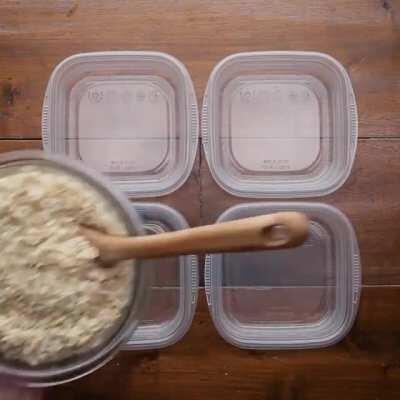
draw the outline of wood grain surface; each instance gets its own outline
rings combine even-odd
[[[397,399],[400,395],[400,366],[398,362],[400,349],[400,316],[397,309],[400,299],[400,288],[365,287],[358,320],[350,335],[338,345],[327,349],[300,351],[249,351],[237,349],[223,341],[216,333],[209,316],[204,294],[202,289],[197,313],[191,329],[183,340],[169,349],[135,354],[124,352],[102,369],[82,380],[46,391],[45,399],[69,400],[74,399],[151,399],[155,398],[178,399],[220,399],[295,399],[329,400],[346,399]]]
[[[331,203],[345,212],[355,227],[361,251],[363,270],[363,289],[361,307],[355,326],[348,337],[339,344],[327,349],[302,351],[258,352],[239,350],[224,342],[214,328],[201,290],[199,304],[192,327],[183,340],[168,349],[149,352],[123,352],[112,362],[94,374],[71,384],[41,391],[22,392],[0,391],[0,399],[67,399],[81,400],[100,399],[259,399],[283,400],[318,399],[399,399],[400,393],[400,210],[400,0],[279,0],[129,1],[125,0],[49,1],[42,0],[22,1],[1,0],[0,5],[0,151],[27,148],[40,148],[41,107],[47,82],[55,65],[67,56],[80,52],[104,50],[156,50],[170,53],[184,62],[191,74],[200,105],[207,80],[214,65],[225,56],[235,52],[257,50],[309,50],[325,52],[337,58],[348,70],[355,90],[359,109],[359,141],[355,165],[347,183],[336,194],[313,200]],[[222,191],[212,179],[203,153],[199,152],[194,169],[187,183],[175,193],[156,200],[174,207],[184,214],[191,226],[213,222],[226,208],[244,201]]]

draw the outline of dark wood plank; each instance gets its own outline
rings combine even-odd
[[[41,150],[42,148],[42,144],[41,140],[13,140],[4,139],[0,140],[0,153],[7,152],[21,150]]]
[[[400,25],[400,4],[393,0],[369,0],[311,1],[297,0],[289,2],[251,0],[245,1],[187,1],[173,2],[160,0],[112,3],[106,0],[81,2],[70,0],[51,2],[42,1],[27,5],[8,0],[0,3],[0,136],[5,137],[40,137],[41,107],[46,84],[55,65],[69,55],[85,51],[150,49],[163,51],[175,55],[185,63],[193,77],[199,102],[201,101],[207,79],[214,65],[225,56],[235,52],[257,50],[315,50],[331,54],[346,66],[352,78],[359,104],[360,136],[398,136],[400,132],[400,87],[397,83],[400,60],[398,33]]]
[[[392,222],[400,218],[400,188],[399,184],[400,180],[400,140],[396,139],[377,140],[373,139],[361,139],[359,143],[356,160],[351,176],[345,185],[336,193],[327,197],[309,200],[330,203],[345,212],[355,227],[360,247],[363,271],[363,283],[368,284],[400,284],[400,257],[399,246],[400,228]],[[159,201],[178,209],[188,220],[191,226],[202,224],[213,223],[223,211],[232,206],[250,200],[236,198],[221,190],[211,176],[206,162],[203,157],[201,171],[201,185],[199,179],[199,174],[195,168],[188,182],[177,192],[159,199],[143,199],[147,201]],[[23,148],[40,147],[40,141],[32,140],[0,140],[0,152]]]
[[[371,139],[360,139],[355,163],[350,177],[344,186],[331,196],[310,199],[306,201],[318,201],[332,204],[344,212],[353,224],[357,235],[360,248],[363,274],[363,283],[368,284],[400,284],[400,255],[399,248],[400,228],[394,221],[400,220],[400,156],[400,140],[396,139],[379,140]],[[222,212],[231,207],[242,202],[254,201],[247,199],[240,199],[222,191],[212,177],[205,159],[201,166],[202,206],[202,223],[213,223]]]
[[[398,360],[400,353],[400,315],[397,310],[400,299],[400,288],[366,287],[363,293],[361,307],[357,323],[349,336],[339,344],[330,348],[304,351],[251,351],[238,349],[224,342],[218,335],[210,319],[203,292],[200,297],[200,304],[191,330],[181,342],[165,350],[149,352],[124,352],[102,369],[79,381],[46,391],[45,399],[122,399],[175,399],[179,398],[202,399],[207,398],[256,399],[318,399],[335,400],[339,398],[356,400],[397,399],[400,394],[398,382],[400,371]]]

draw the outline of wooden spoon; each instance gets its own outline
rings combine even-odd
[[[139,259],[156,258],[188,254],[249,251],[250,250],[263,250],[288,248],[300,245],[308,237],[308,219],[304,214],[296,212],[280,212],[272,214],[264,215],[171,232],[144,236],[113,236],[82,226],[82,232],[86,237],[99,251],[99,261],[107,265],[128,259]]]

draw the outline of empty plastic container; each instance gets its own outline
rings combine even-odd
[[[311,221],[310,236],[303,245],[292,249],[258,252],[231,253],[210,255],[206,257],[205,281],[207,300],[214,323],[221,336],[231,343],[241,348],[262,349],[310,348],[329,346],[341,340],[351,328],[357,312],[361,288],[361,270],[359,252],[356,238],[350,223],[342,213],[333,207],[317,203],[299,203],[256,203],[238,205],[228,210],[219,218],[219,222],[280,211],[298,211],[306,213]]]
[[[144,312],[143,318],[133,335],[124,348],[126,350],[162,348],[173,344],[180,340],[189,329],[193,318],[197,302],[198,284],[198,263],[196,255],[184,256],[153,260],[143,260],[143,267],[151,271],[153,278],[153,283],[149,290],[147,298],[147,307]],[[187,228],[188,225],[183,216],[173,209],[162,204],[142,203],[135,203],[134,207],[142,218],[145,228],[149,234],[168,232]]]
[[[184,65],[170,55],[156,52],[128,52],[104,52],[77,54],[62,61],[54,70],[49,81],[44,101],[42,117],[42,135],[45,150],[81,160],[105,174],[123,191],[132,197],[160,196],[174,191],[184,183],[192,169],[198,142],[198,111],[192,81]]]
[[[357,140],[357,114],[354,94],[348,74],[340,63],[328,55],[311,52],[254,52],[231,55],[220,62],[214,69],[209,79],[204,98],[202,120],[202,139],[207,160],[214,178],[221,187],[232,194],[243,197],[288,198],[320,196],[333,192],[343,184],[349,175],[355,155]]]

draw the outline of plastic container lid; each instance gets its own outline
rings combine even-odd
[[[262,349],[308,348],[329,346],[341,340],[349,331],[353,323],[357,312],[361,288],[361,270],[358,246],[351,224],[341,212],[330,206],[317,203],[252,203],[233,207],[220,216],[219,221],[226,221],[273,212],[291,210],[305,212],[311,220],[310,237],[302,246],[292,249],[247,253],[209,255],[206,259],[205,279],[207,299],[214,323],[221,336],[231,343],[241,348]]]
[[[197,302],[198,284],[198,262],[196,256],[190,255],[162,259],[142,261],[145,268],[152,272],[153,282],[148,298],[149,302],[144,314],[143,319],[128,342],[123,348],[127,350],[161,348],[171,345],[180,340],[190,327],[194,314]],[[167,232],[187,228],[188,224],[180,214],[171,208],[161,204],[141,203],[135,203],[134,207],[143,219],[148,234]]]
[[[98,52],[74,55],[62,61],[54,70],[49,81],[44,101],[42,117],[42,133],[44,149],[51,152],[63,154],[83,161],[105,174],[126,193],[132,197],[159,196],[172,192],[182,185],[190,174],[194,162],[198,140],[198,109],[192,81],[184,65],[170,55],[156,52]]]
[[[243,197],[288,198],[320,196],[333,192],[343,184],[350,173],[355,154],[357,141],[357,112],[354,94],[348,74],[340,63],[328,55],[311,52],[254,52],[234,54],[221,61],[214,69],[209,79],[203,104],[202,127],[202,139],[208,163],[215,179],[221,187],[232,194]]]

